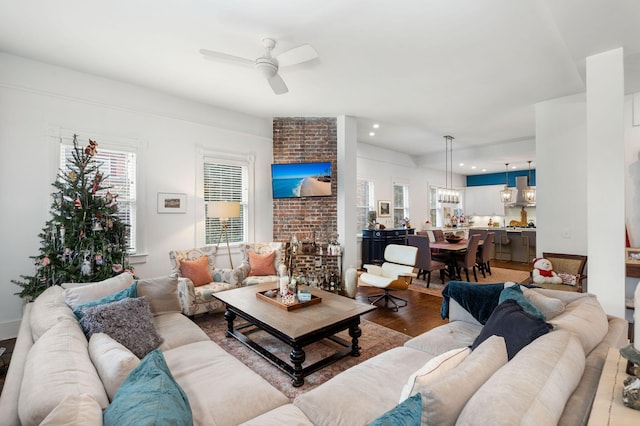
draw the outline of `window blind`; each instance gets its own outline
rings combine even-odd
[[[204,167],[204,201],[232,201],[240,203],[240,218],[230,218],[227,225],[227,232],[230,243],[246,241],[247,221],[248,186],[248,166],[244,164],[205,158]],[[206,218],[205,233],[205,244],[216,244],[221,234],[221,221],[216,218]]]

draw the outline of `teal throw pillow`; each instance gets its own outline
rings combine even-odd
[[[420,426],[421,422],[422,408],[422,397],[420,393],[416,393],[416,394],[406,399],[402,402],[392,409],[368,424],[368,426]]]
[[[105,426],[115,425],[119,426],[184,425],[193,425],[193,419],[188,397],[173,377],[160,350],[156,349],[145,356],[126,378],[116,393],[112,402],[103,412],[103,422]]]
[[[521,306],[526,313],[536,318],[546,321],[546,318],[543,312],[526,298],[522,290],[519,285],[512,285],[514,286],[506,287],[501,293],[499,299],[499,305],[503,302],[508,299],[512,299]]]
[[[138,281],[136,279],[131,286],[127,288],[99,299],[94,300],[75,307],[73,310],[73,312],[80,321],[84,315],[84,309],[110,303],[128,298],[137,298],[137,285]]]

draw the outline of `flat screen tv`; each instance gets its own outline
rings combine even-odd
[[[331,196],[331,162],[311,162],[309,163],[277,164],[271,164],[272,180],[273,198],[291,198],[325,196]]]

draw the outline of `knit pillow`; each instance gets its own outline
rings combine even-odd
[[[127,348],[139,358],[143,358],[148,352],[159,347],[163,340],[156,331],[149,305],[145,298],[128,298],[118,301],[84,309],[84,317],[79,321],[88,339],[95,333],[105,333]]]
[[[191,280],[194,286],[199,286],[210,283],[213,281],[208,265],[208,256],[203,256],[195,260],[180,259],[179,263],[180,271],[182,276]]]
[[[270,252],[272,253],[264,254],[259,254],[252,252],[248,252],[249,258],[250,269],[249,276],[260,276],[277,275],[274,265],[275,251]]]

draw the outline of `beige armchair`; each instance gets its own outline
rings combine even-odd
[[[242,262],[239,268],[240,272],[239,280],[243,286],[255,285],[266,282],[277,281],[280,276],[287,275],[287,268],[285,262],[284,243],[278,242],[272,242],[268,243],[249,243],[241,245],[242,256]]]
[[[171,272],[178,276],[178,292],[183,314],[190,316],[202,313],[224,311],[226,306],[212,295],[215,293],[241,286],[241,269],[221,269],[215,267],[216,257],[216,246],[211,246],[182,250],[173,250],[169,252]],[[206,261],[198,262],[205,255]],[[202,277],[212,278],[210,282],[203,278]],[[181,261],[185,261],[183,266],[181,271]],[[196,280],[195,284],[192,278]]]

